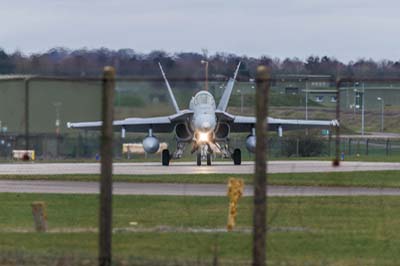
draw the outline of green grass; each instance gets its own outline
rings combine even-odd
[[[371,151],[370,155],[361,154],[357,155],[346,155],[345,157],[345,161],[356,162],[394,162],[399,163],[400,161],[400,155],[396,153],[396,154],[385,155],[384,151],[380,154],[371,154],[372,152]],[[325,161],[331,161],[334,159],[334,155],[330,156],[312,157],[273,157],[268,160],[273,161],[308,161],[312,160]],[[333,154],[334,150],[332,150]]]
[[[349,172],[304,173],[277,173],[268,175],[268,181],[270,185],[285,185],[308,186],[338,186],[355,187],[359,186],[368,187],[400,187],[400,171],[395,170],[391,171],[371,171]],[[175,174],[173,175],[114,175],[113,180],[117,182],[157,183],[187,183],[210,184],[226,184],[230,177],[243,178],[246,184],[251,184],[253,181],[253,175],[249,174],[193,174],[189,175]],[[73,181],[99,181],[99,175],[0,175],[0,179],[5,180],[34,180]]]
[[[347,161],[367,162],[396,162],[396,163],[400,162],[400,155],[397,155],[399,154],[387,156],[383,154],[381,155],[361,155],[357,156],[353,155],[352,156],[348,156],[344,159]]]
[[[400,214],[398,210],[400,197],[279,197],[269,199],[268,222],[270,229],[268,240],[268,254],[271,265],[396,265],[400,258],[399,246]],[[251,234],[238,231],[231,233],[188,233],[180,230],[191,228],[225,228],[228,200],[224,197],[175,197],[153,196],[114,196],[114,227],[125,228],[153,229],[159,227],[175,229],[179,232],[158,231],[144,232],[130,232],[126,230],[118,230],[113,237],[113,250],[117,260],[137,262],[151,260],[159,262],[153,265],[165,264],[164,260],[183,262],[194,266],[196,261],[212,262],[214,250],[217,245],[220,261],[229,265],[232,261],[244,266],[251,259]],[[88,260],[86,265],[94,265],[97,252],[97,234],[92,232],[71,233],[67,231],[74,229],[92,229],[97,227],[97,215],[98,197],[93,195],[51,195],[29,194],[8,194],[2,193],[0,199],[0,262],[17,257],[22,261],[25,256],[31,262],[45,258],[52,263],[62,255],[66,261],[75,259]],[[17,232],[23,229],[32,230],[32,221],[30,203],[36,200],[45,200],[48,204],[49,228],[53,231],[49,233]],[[251,228],[252,198],[244,198],[239,201],[237,223],[238,229]],[[135,228],[129,225],[130,221],[139,222]],[[73,261],[71,265],[83,265]]]

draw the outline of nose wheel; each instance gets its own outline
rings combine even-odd
[[[211,157],[211,151],[212,151],[208,144],[204,145],[201,145],[198,150],[196,154],[196,161],[198,166],[201,166],[202,160],[205,160],[208,166],[210,166],[212,162]]]
[[[197,159],[196,157],[197,161],[196,159],[197,163],[197,166],[201,166],[202,160],[202,158],[201,153],[197,153]],[[211,158],[211,154],[207,154],[206,157],[207,166],[211,166],[212,162]]]
[[[211,164],[211,155],[209,152],[207,155],[207,165],[210,166]]]
[[[201,166],[201,153],[197,153],[197,159],[196,157],[197,161],[197,166]]]

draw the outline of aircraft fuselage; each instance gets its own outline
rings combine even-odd
[[[191,122],[191,127],[195,134],[195,139],[205,141],[206,135],[209,140],[217,126],[217,121],[215,112],[216,108],[215,100],[211,93],[203,90],[199,92],[191,99],[189,108],[193,111],[193,116]]]

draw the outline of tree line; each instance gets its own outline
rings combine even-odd
[[[170,77],[186,77],[199,78],[204,76],[204,69],[199,61],[206,59],[209,63],[209,77],[223,76],[230,77],[238,61],[243,62],[239,74],[243,78],[254,77],[256,67],[260,64],[268,65],[274,74],[330,75],[334,77],[343,76],[349,77],[390,78],[400,77],[400,61],[383,60],[377,61],[370,59],[360,59],[346,63],[341,62],[333,57],[325,56],[310,56],[304,60],[297,58],[288,58],[282,59],[265,56],[257,58],[226,53],[216,53],[210,56],[205,53],[185,52],[171,54],[164,51],[154,51],[147,53],[139,53],[132,49],[111,50],[106,48],[70,50],[65,48],[53,48],[46,52],[25,55],[18,51],[8,54],[0,48],[0,74],[26,74],[60,76],[83,76],[92,77],[101,75],[102,70],[105,65],[111,65],[115,67],[119,76],[133,76],[150,77],[159,76],[158,62],[162,63],[165,70]]]

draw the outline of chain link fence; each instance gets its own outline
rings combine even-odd
[[[245,198],[239,202],[238,229],[229,236],[224,230],[228,201],[220,197],[172,197],[116,196],[115,201],[114,225],[115,265],[250,265],[252,198]],[[344,261],[343,265],[396,265],[395,253],[397,242],[398,198],[378,196],[369,197],[269,197],[268,233],[269,265],[336,265]],[[67,129],[67,122],[100,121],[101,81],[97,79],[30,78],[24,77],[0,81],[1,157],[6,160],[11,159],[13,150],[34,149],[38,160],[96,160],[99,152],[99,132]],[[27,230],[32,241],[24,251],[14,253],[11,248],[23,243],[14,234],[30,226],[27,219],[13,219],[15,228],[2,228],[0,264],[21,265],[96,265],[96,250],[93,245],[97,239],[97,208],[98,198],[94,196],[63,195],[39,195],[50,203],[52,234],[38,236]],[[396,156],[400,151],[400,144],[396,136],[396,120],[390,120],[390,115],[396,116],[397,99],[385,100],[396,93],[395,85],[387,95],[378,93],[379,89],[367,89],[364,83],[364,96],[348,84],[340,90],[340,114],[343,127],[340,146],[345,158],[355,156]],[[336,119],[335,84],[325,77],[281,77],[272,83],[270,106],[270,115],[279,118],[316,119]],[[115,119],[166,115],[174,113],[162,80],[117,80],[115,103]],[[334,132],[311,131],[285,132],[282,138],[275,132],[271,132],[268,142],[269,159],[294,158],[332,158],[335,154]],[[240,115],[254,115],[254,81],[241,81],[235,86],[228,111]],[[130,155],[122,153],[122,143],[141,143],[145,134],[128,133],[124,140],[119,133],[115,133],[114,152],[115,159],[138,161],[143,159],[159,160],[159,155]],[[173,80],[171,84],[181,108],[186,108],[193,94],[205,86],[201,81]],[[29,214],[22,206],[27,206],[37,195],[1,195],[5,204],[0,205],[1,214],[23,209],[24,215]],[[248,134],[231,134],[230,145],[243,149],[243,160],[253,160],[254,156],[246,151],[244,141]],[[209,86],[217,101],[222,95],[225,81],[211,81]],[[156,134],[159,138],[173,146],[175,141],[173,134]],[[387,123],[380,132],[380,107]],[[50,250],[46,255],[35,254],[36,247]],[[354,137],[361,134],[362,128],[374,136]],[[183,159],[193,160],[188,150]],[[364,250],[365,243],[373,241],[373,245]],[[73,255],[68,255],[70,246],[75,247]],[[162,249],[164,253],[158,258],[155,253]],[[58,253],[53,251],[61,247],[66,248]],[[144,254],[132,254],[136,250],[141,250]],[[0,220],[4,224],[9,215]],[[371,256],[366,259],[360,257],[367,254]],[[324,254],[331,254],[329,258],[324,258]],[[381,135],[388,132],[395,135]]]
[[[100,121],[101,84],[99,79],[35,77],[24,76],[22,77],[4,78],[0,79],[0,155],[3,160],[11,160],[13,150],[35,150],[36,160],[95,160],[98,154],[99,144],[99,133],[95,131],[74,130],[67,128],[67,122]],[[331,83],[317,78],[318,82],[309,80],[305,77],[288,77],[279,79],[273,83],[271,93],[270,110],[271,116],[279,118],[310,119],[335,119],[334,103],[329,101],[325,104],[320,104],[315,101],[314,91],[308,88],[314,88],[315,84],[327,86]],[[117,81],[114,105],[115,109],[115,119],[124,119],[128,117],[147,117],[173,114],[174,110],[170,102],[168,93],[162,80],[141,78],[132,80],[122,79]],[[248,81],[238,81],[234,87],[227,111],[233,114],[249,116],[254,116],[255,84],[253,80]],[[204,88],[204,82],[197,80],[172,79],[171,84],[181,109],[187,108],[192,97],[196,92]],[[157,155],[128,155],[122,153],[122,143],[141,143],[146,134],[128,133],[125,139],[121,138],[119,133],[115,133],[116,138],[114,150],[115,159],[159,159]],[[285,138],[279,140],[273,132],[270,142],[270,154],[272,158],[277,158],[298,155],[281,151],[289,141]],[[217,103],[220,99],[226,84],[226,80],[210,80],[209,85],[209,90],[215,97]],[[244,143],[248,134],[231,134],[230,141],[233,147],[241,148],[248,159],[252,158],[245,148]],[[159,138],[173,147],[176,145],[173,134],[158,134]],[[326,151],[320,152],[315,156],[330,156],[329,147]],[[184,158],[190,160],[190,152],[186,152]],[[329,114],[324,116],[320,114]]]

